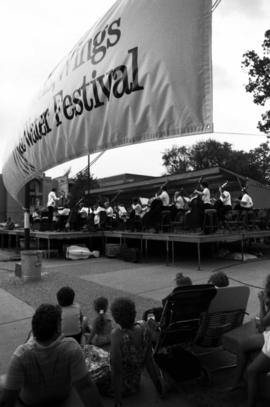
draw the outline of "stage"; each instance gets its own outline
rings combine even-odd
[[[194,244],[197,246],[197,261],[199,271],[201,267],[201,245],[208,243],[231,242],[235,242],[239,241],[241,245],[242,261],[244,257],[244,245],[246,240],[251,238],[256,239],[270,237],[270,230],[257,230],[221,231],[211,234],[194,233],[190,232],[176,233],[156,233],[142,232],[120,231],[73,231],[67,232],[45,231],[31,231],[30,236],[31,242],[34,243],[34,248],[38,250],[45,246],[41,242],[45,240],[46,253],[46,257],[50,257],[52,250],[52,243],[57,240],[60,245],[69,244],[78,244],[83,241],[91,243],[96,239],[101,239],[102,252],[105,253],[105,246],[109,239],[122,245],[126,244],[128,240],[133,240],[139,242],[141,253],[148,257],[148,245],[150,241],[161,241],[165,243],[166,260],[166,264],[174,263],[175,257],[175,245],[177,242]],[[20,242],[24,237],[24,229],[15,229],[10,231],[6,230],[0,230],[1,242],[1,248],[8,247],[16,247],[17,252],[22,249]]]

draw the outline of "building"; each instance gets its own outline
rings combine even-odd
[[[258,209],[263,208],[270,207],[270,187],[250,178],[249,179],[232,171],[219,167],[212,168],[172,175],[157,177],[149,177],[139,176],[135,174],[123,174],[113,177],[104,178],[99,181],[99,188],[92,189],[90,193],[92,197],[91,201],[106,199],[115,200],[119,203],[120,201],[128,205],[131,203],[133,197],[141,197],[150,198],[155,196],[159,191],[161,186],[166,184],[170,196],[173,197],[174,193],[183,187],[187,196],[193,192],[198,186],[199,180],[203,179],[208,181],[212,196],[218,197],[219,191],[219,187],[228,180],[228,189],[231,193],[233,199],[238,198],[241,194],[241,187],[247,185],[248,190],[254,201],[254,208]]]

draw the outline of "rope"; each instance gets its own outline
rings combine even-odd
[[[221,0],[216,0],[214,4],[212,6],[212,13],[213,13],[221,2]]]

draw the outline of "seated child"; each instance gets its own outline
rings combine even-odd
[[[112,323],[111,319],[107,316],[108,302],[107,298],[103,297],[98,297],[94,302],[94,308],[97,314],[98,314],[94,321],[93,320],[93,325],[89,340],[89,343],[93,344],[93,345],[102,347],[102,346],[110,344],[111,340]]]
[[[61,309],[61,330],[63,335],[67,337],[72,337],[77,340],[78,343],[81,343],[82,335],[83,331],[89,329],[87,325],[87,321],[86,317],[83,317],[80,306],[79,304],[74,302],[75,292],[71,287],[65,286],[60,289],[56,294],[58,303]]]

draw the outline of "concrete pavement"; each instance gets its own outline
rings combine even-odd
[[[81,261],[68,261],[60,259],[43,260],[42,271],[47,274],[54,273],[60,273],[67,270],[74,270],[76,277],[82,281],[97,283],[103,286],[123,291],[127,294],[134,294],[142,298],[149,298],[158,301],[169,293],[174,285],[175,274],[180,271],[185,275],[189,275],[194,283],[205,283],[213,271],[223,268],[226,273],[231,279],[231,285],[237,285],[242,283],[247,283],[255,286],[262,287],[270,269],[270,259],[253,262],[243,263],[234,261],[204,260],[203,270],[198,271],[194,260],[186,260],[173,265],[166,266],[165,264],[148,262],[134,264],[115,259],[100,258]],[[0,350],[1,354],[0,367],[0,374],[4,373],[7,369],[9,358],[16,347],[24,341],[30,329],[31,317],[33,313],[33,308],[1,288],[0,289]],[[124,401],[127,407],[143,406],[141,407],[157,406],[174,407],[178,405],[182,407],[193,407],[179,394],[172,394],[168,400],[160,400],[157,395],[148,377],[144,374],[141,393]],[[248,308],[251,317],[258,313],[258,304],[257,295],[259,288],[253,287],[251,291]],[[14,272],[15,262],[5,263],[0,274],[0,282],[2,273],[7,273],[7,269]],[[112,405],[112,399],[103,399],[106,407]]]

